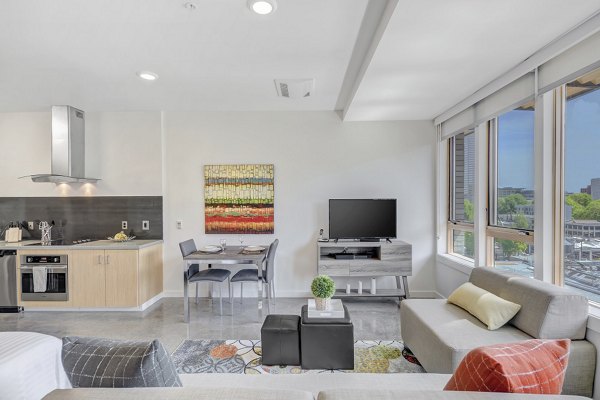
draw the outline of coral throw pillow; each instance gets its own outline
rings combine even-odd
[[[463,391],[498,392],[544,394],[561,394],[569,356],[570,340],[543,340],[535,339],[519,342],[480,347],[470,351],[460,363],[444,390]]]

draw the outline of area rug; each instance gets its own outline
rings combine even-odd
[[[425,371],[411,352],[399,341],[378,341],[368,340],[356,341],[354,346],[355,370],[304,370],[299,366],[267,366],[261,364],[261,356],[262,352],[260,340],[184,340],[172,355],[178,373],[184,374],[207,373],[258,374],[288,374],[311,373],[424,373]]]

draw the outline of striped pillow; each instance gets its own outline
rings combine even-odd
[[[568,361],[570,340],[543,340],[535,339],[520,342],[482,347],[470,351],[460,363],[444,390],[463,391],[498,392],[542,394],[557,394],[561,393]]]

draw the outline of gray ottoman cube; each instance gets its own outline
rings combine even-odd
[[[300,365],[300,348],[299,327],[300,317],[295,315],[278,315],[272,314],[267,316],[261,329],[262,355],[262,365]]]
[[[301,364],[303,369],[354,369],[354,347],[353,326],[347,308],[343,305],[345,314],[344,318],[308,318],[308,305],[302,307],[302,314],[300,327],[301,345]]]

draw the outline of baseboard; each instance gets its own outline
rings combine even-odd
[[[283,290],[285,291],[276,290],[276,297],[281,298],[305,298],[312,297],[312,294],[308,291],[303,291]],[[435,291],[427,291],[411,290],[410,292],[411,298],[444,298],[441,294]],[[165,298],[179,298],[183,297],[183,290],[169,290],[163,292],[162,297]],[[245,298],[249,298],[256,297],[256,294],[248,295],[247,296],[245,292]]]
[[[25,312],[49,311],[72,312],[120,312],[143,311],[147,309],[160,300],[165,297],[163,293],[160,293],[138,307],[123,307],[115,308],[99,307],[95,308],[77,307],[55,307],[53,308],[45,307],[26,308]]]

